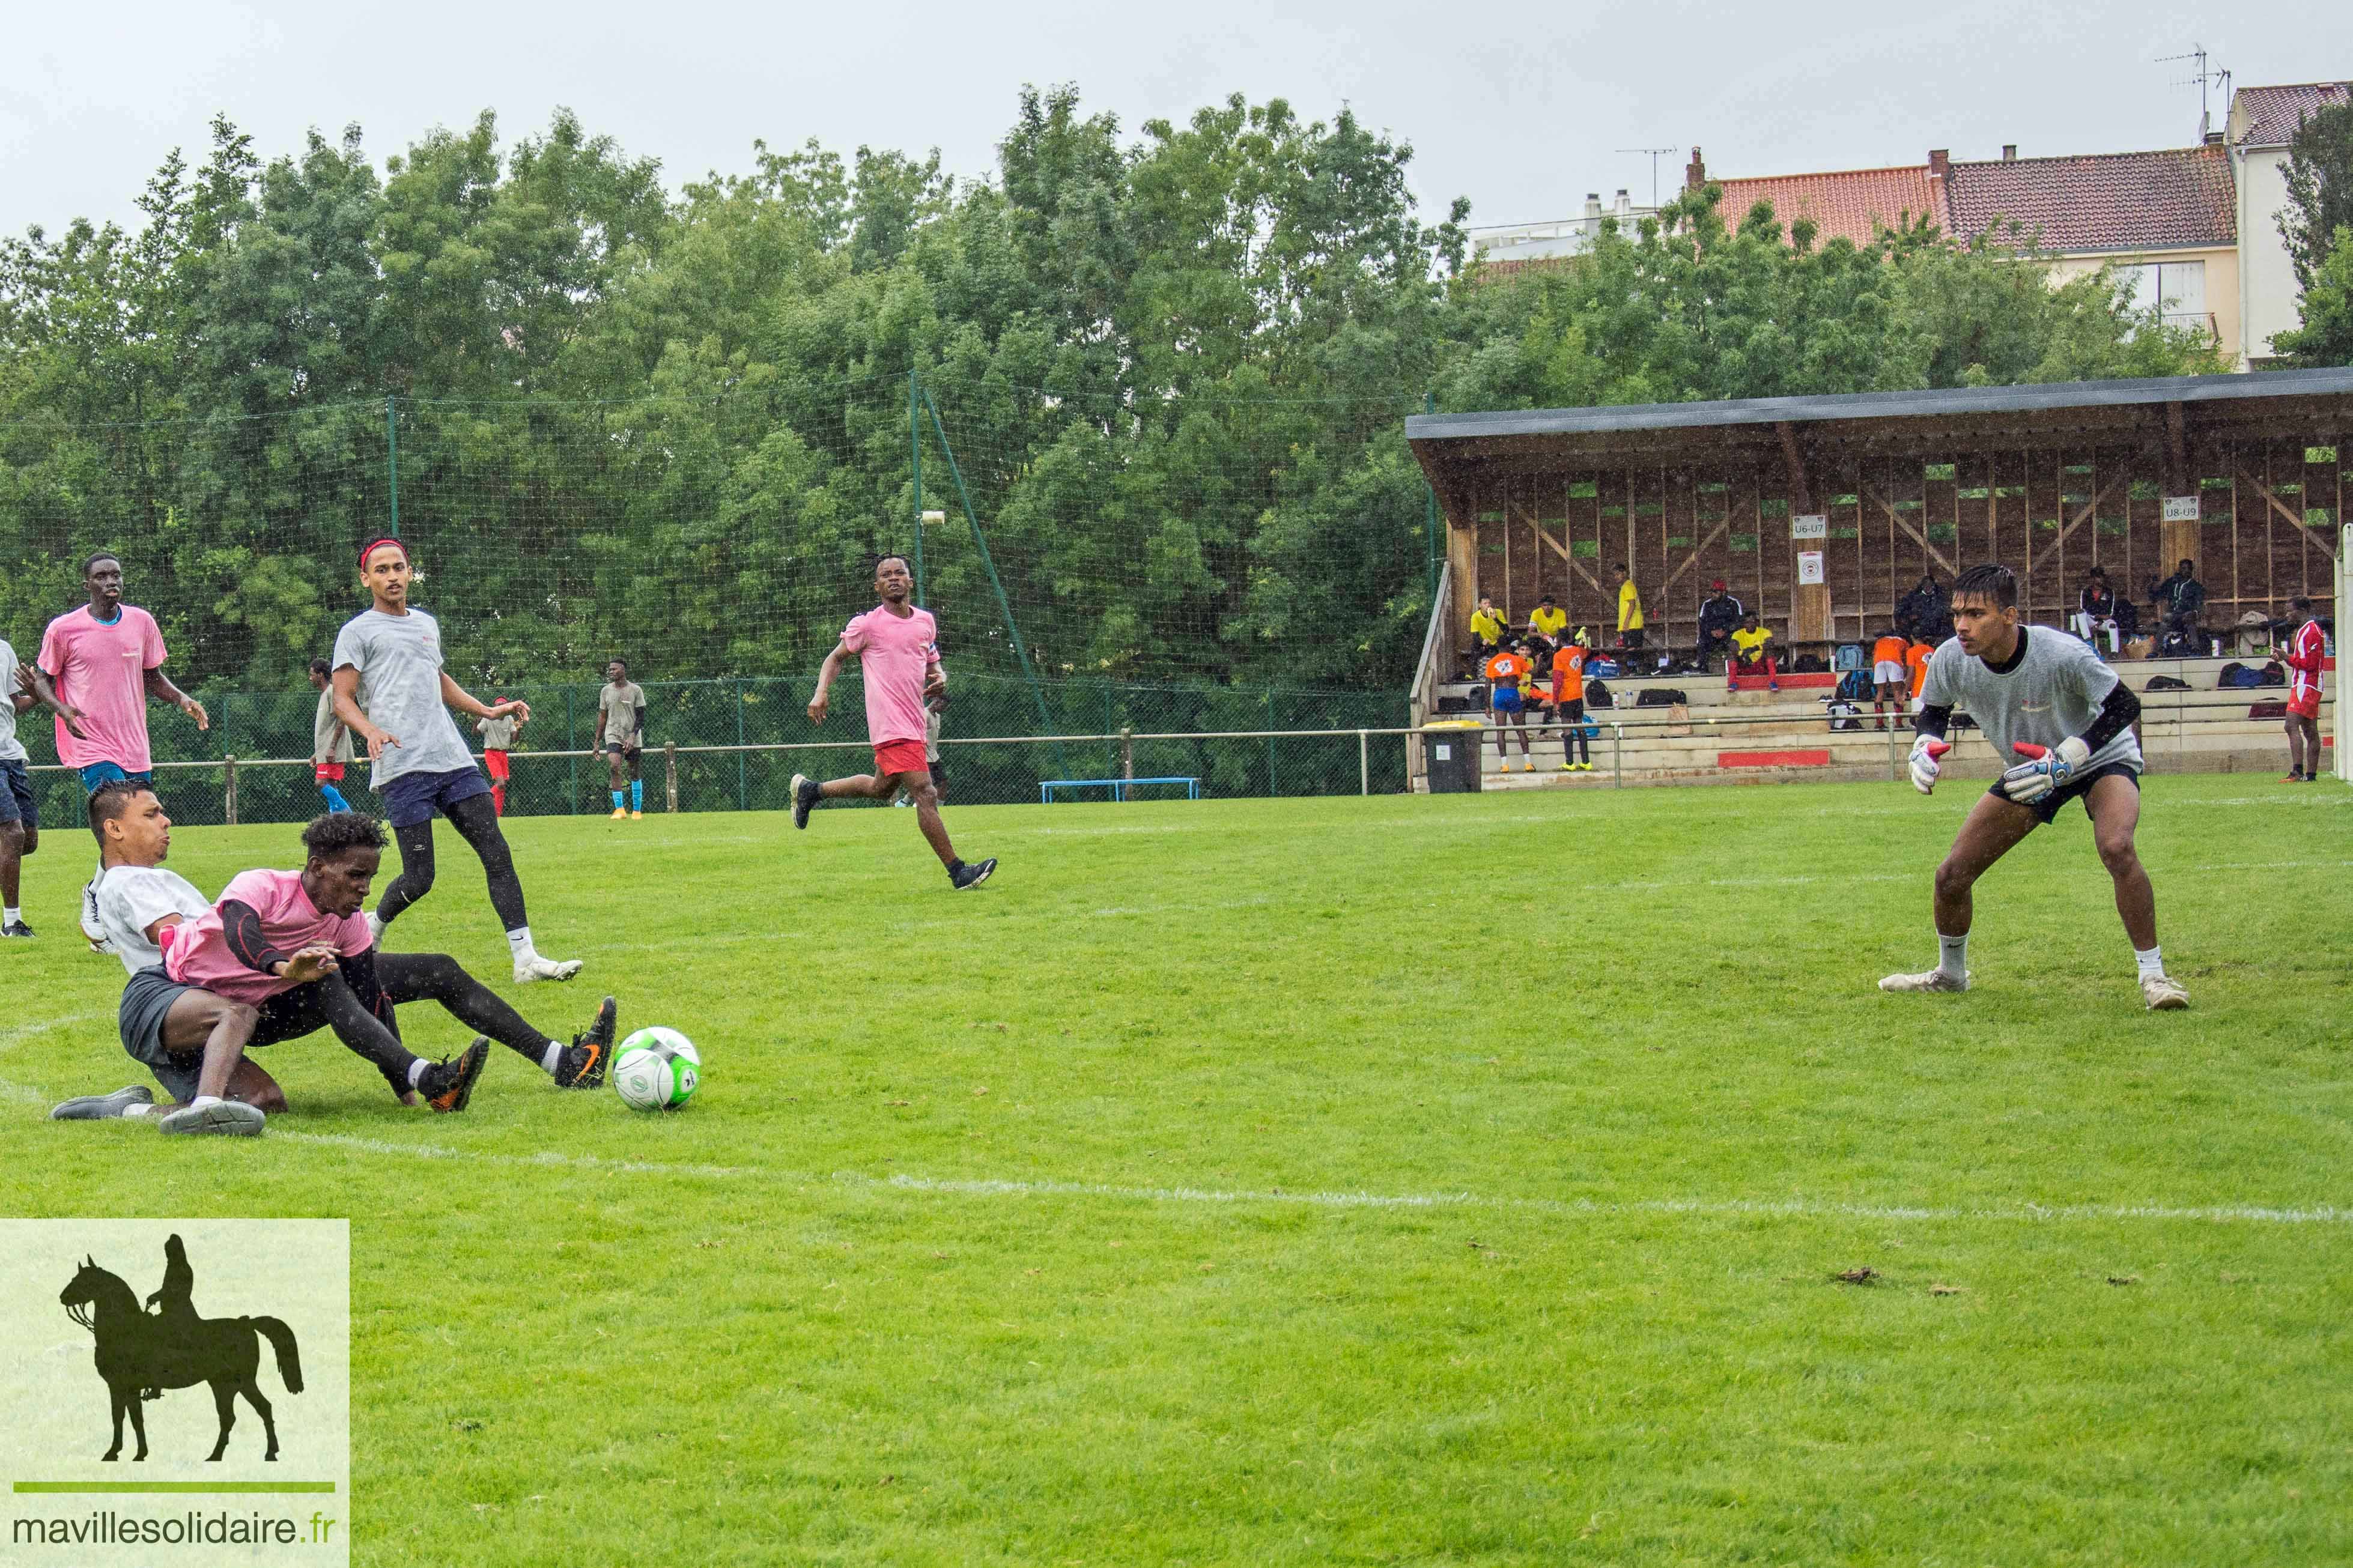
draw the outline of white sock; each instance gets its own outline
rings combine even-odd
[[[1954,979],[1964,979],[1967,973],[1966,958],[1968,937],[1967,933],[1957,936],[1947,936],[1940,933],[1938,937],[1940,951],[1939,972]]]
[[[7,906],[0,910],[0,924],[12,925],[17,923],[21,917],[21,909],[15,906]]]
[[[199,1094],[189,1102],[189,1108],[200,1108],[222,1102],[222,1097]]]
[[[409,1087],[414,1089],[419,1086],[423,1078],[432,1064],[420,1058],[413,1061],[408,1072],[408,1079]]]
[[[135,1102],[125,1107],[122,1113],[126,1117],[150,1115],[158,1109],[151,1104]]]
[[[543,1053],[541,1061],[542,1068],[552,1076],[556,1072],[562,1058],[565,1047],[559,1043],[551,1040]]]
[[[506,933],[513,958],[519,963],[537,957],[530,929],[526,926],[511,930]]]
[[[2140,978],[2163,977],[2164,972],[2162,964],[2160,947],[2153,947],[2147,950],[2134,950]]]

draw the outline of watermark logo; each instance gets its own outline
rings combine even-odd
[[[0,1563],[61,1564],[97,1558],[189,1564],[274,1558],[303,1564],[345,1564],[349,1551],[349,1228],[343,1220],[0,1220],[0,1319],[14,1326],[17,1354],[0,1443],[9,1473]]]

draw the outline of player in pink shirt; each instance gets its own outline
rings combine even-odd
[[[33,677],[35,696],[55,712],[59,760],[79,771],[87,793],[113,779],[150,780],[153,767],[146,719],[147,700],[169,702],[195,719],[200,730],[208,729],[208,716],[199,701],[178,689],[161,671],[168,657],[160,630],[148,611],[122,603],[122,565],[114,554],[100,552],[84,562],[88,605],[55,618],[46,628]]]
[[[2285,727],[2289,740],[2292,767],[2282,782],[2316,782],[2321,768],[2322,749],[2317,722],[2321,696],[2321,680],[2326,654],[2326,639],[2308,597],[2297,596],[2291,603],[2291,633],[2276,655],[2290,671],[2290,693],[2286,707]]]
[[[959,890],[980,885],[995,871],[995,858],[969,865],[956,856],[940,813],[938,794],[931,779],[926,752],[926,700],[945,690],[945,677],[936,645],[936,621],[929,612],[909,605],[913,578],[906,559],[892,553],[878,560],[873,586],[881,604],[850,620],[823,666],[807,711],[813,722],[822,723],[829,708],[829,689],[845,658],[854,654],[861,663],[870,739],[877,759],[874,773],[819,783],[797,773],[792,780],[794,826],[806,829],[810,811],[823,799],[856,798],[885,801],[903,788],[915,805],[919,827]]]

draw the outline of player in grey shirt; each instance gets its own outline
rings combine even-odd
[[[372,607],[343,626],[336,639],[332,674],[336,715],[368,749],[375,789],[384,799],[401,854],[402,870],[367,918],[379,941],[399,914],[431,889],[435,877],[433,820],[437,812],[447,816],[483,862],[493,906],[507,931],[516,983],[571,979],[581,968],[580,961],[547,961],[535,952],[520,883],[488,784],[448,713],[451,707],[476,718],[530,717],[521,700],[484,705],[445,672],[437,621],[406,603],[413,571],[406,546],[395,538],[372,541],[361,552],[362,577],[372,596]]]
[[[313,658],[309,665],[310,680],[320,695],[314,713],[314,739],[312,759],[315,782],[329,805],[330,815],[352,810],[340,787],[344,780],[346,765],[353,760],[354,751],[349,728],[337,717],[331,679],[332,668],[326,659]]]
[[[27,769],[29,756],[16,732],[17,716],[36,704],[29,672],[20,666],[10,644],[0,639],[0,938],[31,939],[35,932],[22,921],[20,903],[21,858],[35,852],[38,843],[37,812]]]
[[[607,681],[598,692],[598,715],[591,749],[607,754],[614,820],[642,818],[642,747],[644,735],[645,699],[642,689],[630,679],[626,661],[615,658],[607,666]]]
[[[1927,667],[1911,763],[1912,783],[1925,795],[1935,788],[1955,710],[1967,711],[2002,760],[2017,759],[1971,810],[1935,879],[1934,914],[1941,949],[1938,967],[1926,973],[1888,975],[1879,984],[1889,992],[1965,992],[1970,982],[1966,962],[1975,881],[2038,826],[2053,821],[2067,802],[2081,799],[2093,824],[2095,846],[2114,881],[2116,906],[2135,951],[2141,992],[2150,1010],[2187,1007],[2186,991],[2163,972],[2152,885],[2135,850],[2142,754],[2131,727],[2141,712],[2138,700],[2086,643],[2056,630],[2019,625],[2017,578],[2004,567],[1985,564],[1961,574],[1951,594],[1954,637],[1937,647]]]

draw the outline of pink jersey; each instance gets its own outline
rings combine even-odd
[[[936,621],[929,612],[915,608],[903,616],[896,615],[886,605],[880,605],[849,621],[841,635],[841,646],[860,657],[871,742],[877,746],[898,741],[925,742],[927,731],[923,689],[929,668],[940,663],[936,644]]]
[[[61,700],[82,712],[78,724],[85,738],[78,742],[67,731],[63,719],[57,721],[56,738],[59,759],[74,768],[110,761],[131,774],[152,770],[146,712],[145,671],[162,667],[168,657],[157,624],[145,610],[124,604],[112,625],[97,621],[88,605],[55,618],[45,630],[37,663],[53,679]]]
[[[2325,636],[2316,621],[2307,619],[2295,632],[2287,644],[2285,662],[2289,667],[2291,689],[2299,696],[2307,690],[2316,693],[2320,688],[2326,645]]]
[[[302,888],[301,871],[258,869],[242,873],[230,881],[208,912],[182,928],[182,935],[165,950],[165,971],[172,979],[231,1001],[255,1005],[290,987],[288,982],[253,967],[233,950],[222,908],[231,902],[246,904],[259,917],[263,943],[288,959],[304,947],[326,943],[346,957],[366,952],[374,941],[362,915],[341,918],[318,911]]]

